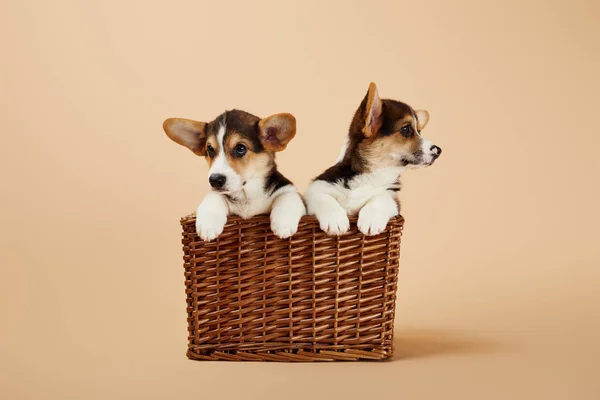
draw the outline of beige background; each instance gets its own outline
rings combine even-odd
[[[277,399],[313,398],[600,399],[600,271],[598,191],[599,175],[600,7],[598,1],[237,1],[5,1],[0,2],[2,156],[0,318],[0,396],[4,399],[180,398]],[[298,135],[279,159],[281,169],[303,189],[311,177],[329,165],[337,155],[350,120],[370,81],[377,82],[382,97],[391,97],[430,111],[432,119],[424,134],[445,150],[434,167],[406,174],[401,198],[407,223],[403,245],[397,323],[397,357],[393,362],[310,365],[203,363],[185,360],[186,334],[179,217],[195,208],[207,189],[205,162],[168,140],[161,129],[163,118],[177,116],[209,120],[228,108],[239,107],[261,116],[290,111],[298,118]]]

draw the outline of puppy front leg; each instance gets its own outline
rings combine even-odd
[[[292,188],[277,195],[274,200],[270,216],[271,222],[271,228],[274,234],[283,239],[290,237],[297,232],[299,220],[307,213],[302,199],[296,189],[292,187]],[[284,190],[287,188],[283,188],[280,190]]]
[[[318,220],[322,230],[331,235],[341,235],[349,230],[350,225],[346,210],[341,206],[337,200],[328,193],[331,185],[329,183],[317,180],[310,184],[305,194],[305,198],[307,205],[308,214],[315,215]]]
[[[209,241],[213,240],[221,234],[226,223],[229,212],[229,207],[224,196],[215,192],[209,192],[197,208],[196,217],[196,230],[201,239],[205,241]]]
[[[376,235],[384,231],[390,218],[391,218],[397,215],[399,211],[397,202],[395,199],[393,194],[384,193],[371,197],[359,212],[359,216],[357,225],[359,230],[366,235]]]

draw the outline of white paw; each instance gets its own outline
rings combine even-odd
[[[290,237],[297,232],[299,219],[289,215],[278,216],[272,215],[271,218],[271,229],[275,235],[283,239]]]
[[[211,241],[217,238],[222,232],[225,225],[228,217],[208,212],[197,213],[196,220],[196,230],[198,235],[202,240],[207,241]]]
[[[366,235],[375,235],[379,234],[385,230],[389,220],[388,215],[373,207],[365,206],[360,210],[357,225],[359,231]]]
[[[340,235],[345,233],[349,230],[350,226],[349,220],[345,210],[340,208],[333,211],[325,213],[319,220],[321,229],[330,235]]]

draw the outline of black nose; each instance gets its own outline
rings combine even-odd
[[[439,147],[435,145],[432,145],[430,149],[434,157],[434,158],[438,158],[441,154],[442,153],[442,149]]]
[[[223,187],[226,181],[226,179],[225,175],[221,174],[211,174],[209,178],[209,182],[212,187],[218,189]]]

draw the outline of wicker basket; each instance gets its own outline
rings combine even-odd
[[[272,234],[268,216],[258,216],[246,220],[236,217],[230,218],[222,234],[214,242],[203,242],[195,233],[195,215],[182,218],[184,259],[189,339],[187,355],[189,359],[204,360],[258,361],[302,361],[377,360],[389,358],[393,352],[393,331],[401,232],[404,221],[402,217],[392,218],[383,234],[367,237],[357,231],[355,218],[351,220],[351,232],[340,237],[328,236],[322,232],[316,219],[308,216],[302,218],[298,231],[291,239],[280,239]]]

